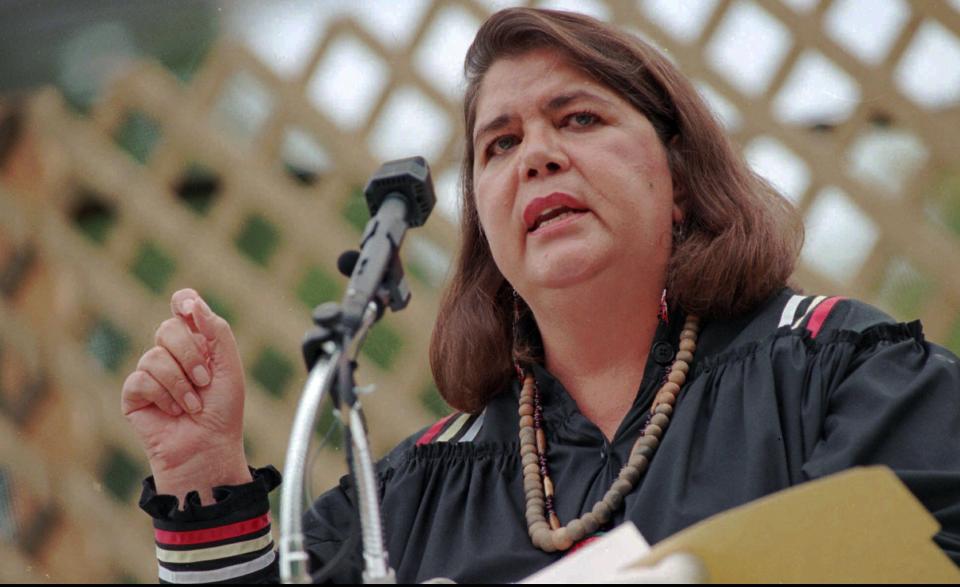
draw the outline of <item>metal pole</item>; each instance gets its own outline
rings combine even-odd
[[[303,493],[307,454],[318,409],[331,385],[342,351],[338,348],[325,358],[318,360],[308,377],[294,420],[284,466],[284,482],[281,493],[280,524],[281,528],[280,553],[281,580],[285,583],[312,583],[308,567],[308,557],[304,547],[302,527],[303,513]]]

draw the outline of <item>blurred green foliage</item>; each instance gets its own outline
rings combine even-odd
[[[87,347],[89,352],[100,362],[103,367],[115,374],[123,363],[130,348],[130,336],[106,319],[101,319],[94,322],[87,339]]]
[[[250,370],[251,376],[273,396],[277,398],[282,398],[294,373],[294,366],[284,355],[272,347],[267,346],[262,350]]]
[[[123,502],[128,501],[133,491],[140,483],[144,475],[143,471],[137,460],[132,457],[125,451],[117,447],[111,447],[103,454],[100,466],[100,477],[105,488],[112,497],[118,501]]]
[[[443,399],[438,390],[434,382],[430,381],[424,386],[419,395],[419,399],[422,406],[430,413],[439,419],[449,414],[452,410]]]
[[[269,262],[279,245],[280,239],[279,230],[270,222],[258,214],[253,214],[248,217],[244,226],[235,239],[235,244],[242,253],[259,265],[267,266]]]
[[[357,232],[362,232],[370,218],[368,207],[361,187],[355,186],[341,211],[342,215]]]
[[[155,244],[149,241],[142,244],[130,269],[134,276],[146,286],[153,293],[159,295],[164,293],[176,269],[176,264],[173,258],[165,253]]]
[[[399,334],[384,322],[380,322],[373,327],[369,332],[363,347],[363,352],[376,364],[384,370],[389,370],[392,366],[397,354],[402,347],[403,341]]]
[[[141,112],[130,112],[113,137],[117,145],[129,154],[137,161],[143,165],[147,162],[161,136],[160,126],[152,118]]]
[[[296,293],[298,298],[310,309],[324,302],[340,300],[342,293],[341,284],[329,273],[319,266],[313,266],[305,273],[298,286]]]

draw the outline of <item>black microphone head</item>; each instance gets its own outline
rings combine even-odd
[[[337,268],[341,274],[347,277],[351,277],[354,269],[360,256],[360,252],[355,250],[347,250],[340,255],[337,261]]]
[[[407,202],[407,224],[411,227],[418,227],[425,223],[435,204],[436,200],[429,168],[425,159],[418,156],[386,162],[373,174],[365,190],[365,195],[371,217],[375,216],[384,200],[389,196],[400,196]]]

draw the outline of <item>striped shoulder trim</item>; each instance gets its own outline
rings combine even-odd
[[[421,446],[426,444],[444,442],[471,442],[476,438],[483,425],[486,411],[485,410],[479,414],[473,415],[466,413],[455,412],[442,419],[429,428],[416,442],[416,446]]]
[[[813,339],[818,335],[824,323],[837,303],[847,298],[839,296],[830,297],[824,296],[806,296],[794,295],[785,304],[778,327],[790,326],[792,330],[798,330],[803,324]]]

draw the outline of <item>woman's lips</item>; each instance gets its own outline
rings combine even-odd
[[[539,226],[548,222],[552,225],[567,220],[550,220],[550,215],[560,211],[562,215],[568,212],[574,212],[570,216],[587,211],[587,207],[571,195],[560,192],[555,192],[543,197],[536,198],[529,203],[524,210],[523,215],[524,224],[528,232],[538,232]]]
[[[528,231],[528,235],[532,237],[536,237],[553,233],[581,219],[587,214],[588,210],[582,210],[576,211],[568,209],[565,212],[551,219],[541,223],[535,229]]]

